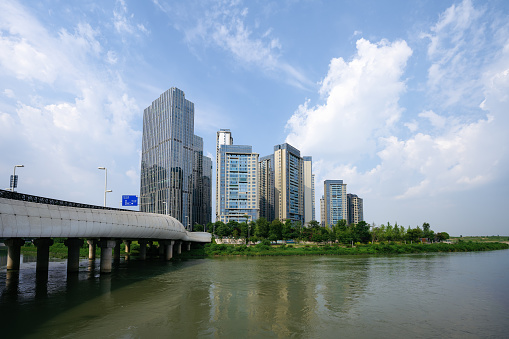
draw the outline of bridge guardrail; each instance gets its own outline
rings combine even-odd
[[[37,196],[5,190],[0,189],[0,198],[24,201],[38,203],[71,207],[82,208],[98,209],[111,210],[116,210],[133,212],[137,212],[139,211],[107,207],[99,206],[73,202],[60,200],[51,198]]]

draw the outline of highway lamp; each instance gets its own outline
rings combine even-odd
[[[23,168],[25,166],[23,165],[15,165],[14,167],[12,180],[11,183],[11,191],[14,192],[14,188],[18,187],[17,186],[17,182],[15,172],[17,167]]]
[[[166,201],[161,202],[164,204],[165,208],[165,214],[168,215],[169,214],[168,211],[168,206]]]
[[[98,169],[106,171],[105,172],[105,181],[104,198],[104,207],[106,207],[106,194],[112,192],[112,190],[108,190],[107,187],[107,168],[105,167],[98,167]]]

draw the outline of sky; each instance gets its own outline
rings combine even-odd
[[[319,220],[319,203],[325,179],[343,179],[348,191],[364,199],[364,219],[371,224],[395,224],[416,227],[427,221],[436,232],[444,231],[452,235],[509,235],[509,226],[503,214],[509,200],[509,39],[509,2],[504,0],[480,1],[355,1],[351,0],[213,1],[200,0],[178,1],[86,1],[23,1],[1,0],[0,5],[0,184],[7,188],[15,165],[25,165],[15,171],[19,175],[18,192],[91,204],[103,205],[105,172],[97,167],[106,166],[108,174],[107,206],[121,207],[121,195],[139,195],[143,110],[169,88],[178,86],[195,105],[195,133],[204,139],[204,152],[215,161],[215,133],[222,128],[231,129],[235,144],[251,146],[261,157],[272,153],[274,145],[288,142],[313,159],[316,193],[316,215]]]

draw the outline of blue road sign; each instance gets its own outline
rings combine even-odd
[[[122,206],[138,206],[138,197],[135,195],[123,195],[122,198]]]
[[[17,188],[18,179],[18,175],[13,176],[12,174],[10,177],[10,188],[13,188],[11,189]]]

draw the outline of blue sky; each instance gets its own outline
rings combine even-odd
[[[505,1],[239,1],[1,1],[0,5],[0,177],[6,189],[15,164],[26,165],[19,170],[19,192],[102,205],[105,173],[96,167],[108,167],[108,206],[120,207],[122,194],[139,194],[142,110],[171,86],[181,88],[195,105],[195,133],[204,138],[204,151],[214,159],[216,130],[230,128],[236,144],[250,144],[262,157],[271,153],[275,144],[288,142],[313,157],[317,204],[323,191],[323,179],[344,179],[348,191],[363,197],[366,222],[379,224],[389,222],[414,227],[428,221],[434,231],[446,231],[453,235],[509,235],[509,228],[504,217],[509,185],[508,119],[509,107],[509,2]]]

